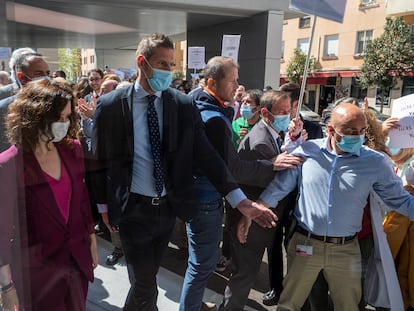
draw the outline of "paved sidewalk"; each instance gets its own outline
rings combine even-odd
[[[90,284],[87,302],[87,311],[110,311],[121,310],[124,303],[129,286],[129,282],[124,258],[121,258],[119,262],[112,267],[105,264],[106,256],[113,251],[110,243],[98,236],[99,265],[95,270],[95,279],[94,283]],[[158,296],[158,307],[160,311],[171,311],[178,310],[180,296],[182,287],[183,277],[186,267],[186,261],[176,259],[178,249],[174,241],[176,233],[174,233],[168,249],[166,253],[159,272],[157,276],[159,295]],[[266,282],[267,264],[264,262],[254,289],[250,293],[248,305],[244,308],[249,311],[256,310],[262,311],[271,310],[275,310],[275,307],[267,307],[261,304],[261,298],[267,289]],[[211,277],[204,295],[204,301],[214,302],[218,305],[221,303],[224,290],[229,274],[229,268],[223,273],[216,273]]]

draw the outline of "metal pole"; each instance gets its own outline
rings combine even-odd
[[[299,116],[302,104],[306,86],[306,82],[309,64],[310,62],[310,57],[312,45],[314,34],[317,16],[315,15],[314,15],[310,38],[309,42],[309,46],[306,59],[305,65],[302,82],[298,104],[298,108],[296,114],[296,118],[300,117]]]

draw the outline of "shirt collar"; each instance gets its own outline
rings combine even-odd
[[[227,105],[226,105],[224,100],[219,97],[214,91],[210,89],[206,86],[204,89],[204,90],[216,99],[220,104],[223,108],[227,108],[229,106]]]
[[[150,94],[145,90],[143,88],[138,82],[138,80],[136,80],[134,85],[135,93],[136,98],[143,98],[152,94]],[[153,94],[158,97],[156,98],[161,98],[162,93],[161,91],[157,91],[157,92]]]

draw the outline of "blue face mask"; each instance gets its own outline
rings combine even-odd
[[[273,115],[274,119],[273,123],[272,124],[274,128],[278,131],[281,131],[286,132],[288,128],[290,121],[290,115],[288,114],[286,115]]]
[[[393,155],[397,155],[399,152],[400,154],[401,148],[395,148],[389,147],[390,141],[390,139],[388,138],[385,144],[392,156]]]
[[[251,119],[254,115],[255,114],[252,110],[251,106],[247,105],[242,105],[240,109],[240,113],[243,118],[246,119]]]
[[[148,78],[144,70],[144,73],[150,86],[153,91],[163,91],[167,89],[170,85],[172,81],[172,72],[170,71],[158,69],[154,69],[145,58],[144,58],[148,65],[152,70],[153,74],[151,78]]]
[[[336,132],[336,129],[335,132],[338,135],[342,138],[340,142],[336,141],[336,146],[343,151],[349,153],[353,154],[359,151],[363,144],[365,140],[365,135],[342,135]]]

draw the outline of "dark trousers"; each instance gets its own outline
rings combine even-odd
[[[175,216],[169,203],[167,202],[156,206],[141,200],[138,195],[131,194],[127,205],[121,218],[119,227],[121,240],[127,265],[131,286],[125,303],[124,310],[129,311],[153,311],[158,310],[156,305],[158,292],[157,288],[156,277],[161,261],[163,255],[167,247],[175,222]]]

